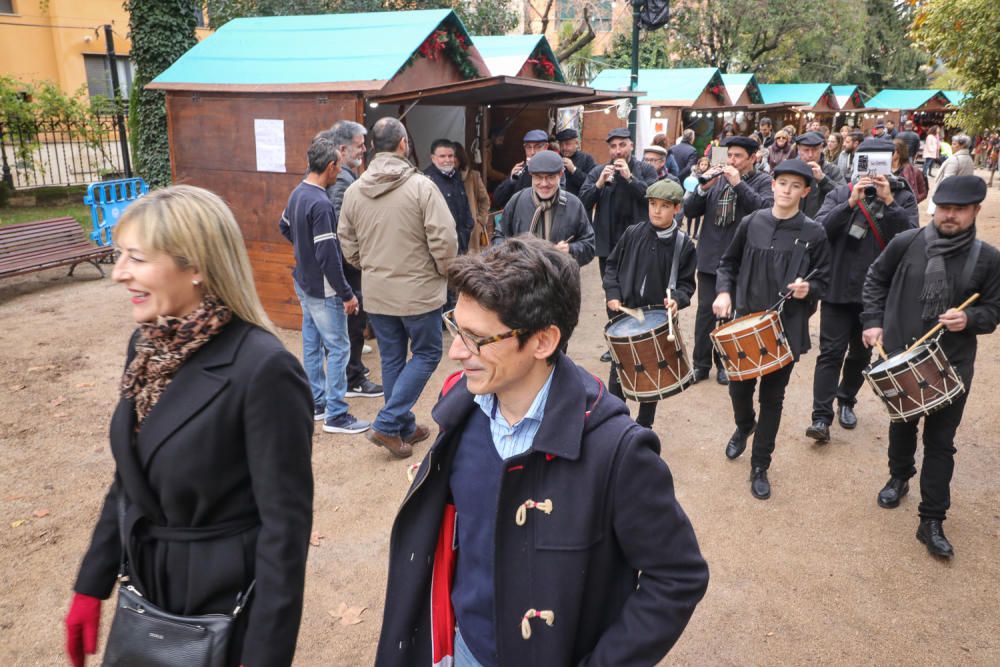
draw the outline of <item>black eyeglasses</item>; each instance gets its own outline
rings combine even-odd
[[[443,320],[452,336],[461,338],[463,343],[471,354],[479,356],[481,347],[526,333],[527,329],[513,329],[503,333],[487,337],[479,337],[465,331],[458,326],[454,318],[454,310],[446,311],[442,316]]]

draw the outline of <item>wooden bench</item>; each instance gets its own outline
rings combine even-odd
[[[113,254],[113,247],[97,247],[90,242],[87,233],[75,219],[67,217],[53,219],[15,224],[0,227],[0,278],[24,274],[64,265],[71,264],[68,276],[72,276],[76,265],[85,262],[93,264],[104,277],[104,272],[98,261]]]

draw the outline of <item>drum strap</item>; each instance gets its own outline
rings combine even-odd
[[[959,298],[968,290],[971,284],[973,273],[981,251],[982,241],[977,238],[971,245],[968,256],[961,275],[960,281],[956,286],[956,293]]]
[[[681,251],[687,242],[687,236],[677,228],[675,233],[674,244],[671,262],[671,267],[668,282],[668,287],[672,292],[676,289]]]
[[[810,244],[802,241],[798,238],[796,238],[791,260],[788,266],[784,282],[786,285],[791,283],[796,279],[801,263]]]

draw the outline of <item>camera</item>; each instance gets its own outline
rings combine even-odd
[[[852,238],[859,240],[864,239],[868,232],[868,227],[857,222],[854,222],[848,230],[848,235]]]

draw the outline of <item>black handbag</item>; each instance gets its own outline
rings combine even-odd
[[[125,527],[125,507],[124,490],[119,484],[118,497],[118,517],[122,548],[122,557],[119,575],[119,588],[114,617],[108,638],[103,663],[105,667],[224,667],[237,618],[245,607],[255,585],[254,580],[244,593],[238,595],[232,612],[228,614],[178,615],[165,611],[146,599],[132,583],[128,571],[128,538]]]

